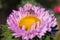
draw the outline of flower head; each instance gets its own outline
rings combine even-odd
[[[22,39],[27,39],[25,40],[31,39],[36,36],[40,38],[45,35],[46,31],[51,31],[51,27],[54,27],[56,24],[56,19],[52,13],[52,11],[51,13],[48,9],[46,12],[45,8],[42,8],[37,6],[25,5],[24,7],[20,7],[18,11],[13,10],[13,11],[10,15],[7,20],[7,24],[10,26],[8,28],[14,32],[12,35],[16,37],[21,37],[22,35]]]

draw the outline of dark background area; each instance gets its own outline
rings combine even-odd
[[[0,8],[0,24],[5,24],[6,22],[6,20],[9,15],[12,11],[13,9],[16,10],[17,4],[20,4],[18,3],[22,0],[0,0],[2,5],[2,8]]]

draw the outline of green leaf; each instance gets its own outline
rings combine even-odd
[[[8,30],[6,30],[6,32],[2,34],[4,36],[3,40],[5,39],[6,40],[11,40],[12,38],[12,34],[11,36],[12,32]]]
[[[0,10],[2,8],[2,4],[1,0],[0,1]]]
[[[27,3],[29,3],[36,6],[39,6],[40,4],[34,0],[22,0],[17,6],[18,9],[20,6],[23,6]]]
[[[4,30],[2,34],[2,36],[5,36],[1,39],[4,40],[20,40],[17,38],[13,38],[12,33],[14,33],[10,30],[9,30],[7,25],[2,25],[2,30]]]
[[[46,40],[50,40],[50,36],[48,36],[44,39]]]
[[[4,31],[8,29],[8,25],[1,25],[2,27],[3,32]]]

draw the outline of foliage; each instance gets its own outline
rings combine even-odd
[[[1,40],[18,40],[20,39],[13,38],[12,33],[12,31],[10,30],[8,30],[8,26],[6,25],[2,25],[2,32],[3,30],[2,36],[3,36]]]

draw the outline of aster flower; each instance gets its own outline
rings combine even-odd
[[[56,24],[56,19],[52,13],[51,11],[47,10],[44,9],[46,8],[37,7],[39,6],[34,6],[30,4],[26,4],[24,7],[20,7],[17,11],[13,10],[13,11],[9,16],[7,20],[7,24],[10,26],[8,28],[14,32],[12,35],[13,37],[14,35],[17,39],[17,37],[21,37],[21,35],[23,40],[25,39],[28,40],[34,38],[36,35],[39,39],[40,38],[45,35],[46,31],[50,31],[49,32],[51,31],[51,27],[54,27],[57,23]]]

